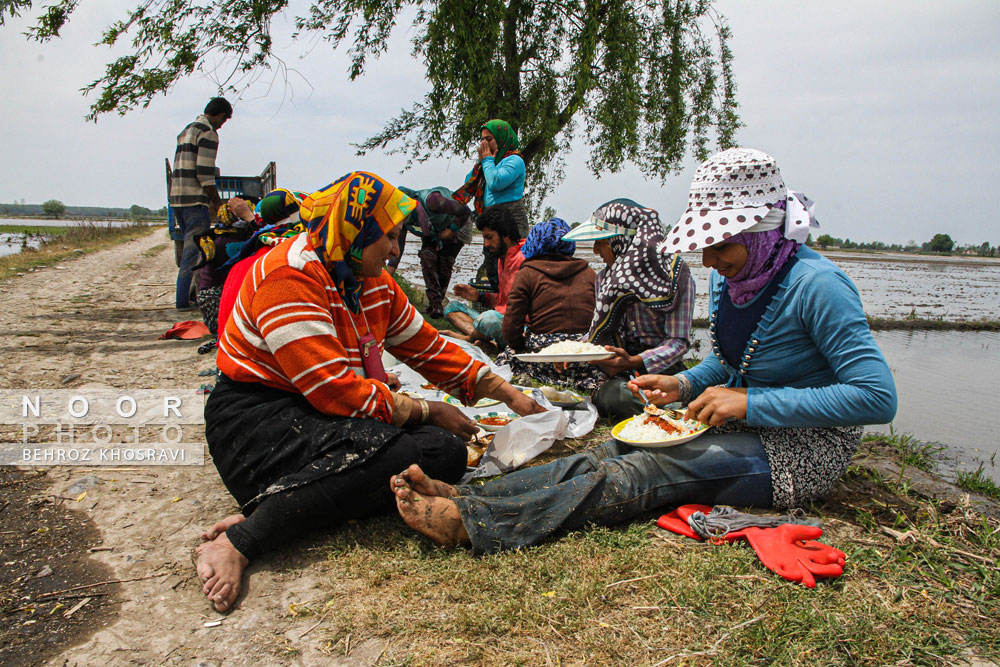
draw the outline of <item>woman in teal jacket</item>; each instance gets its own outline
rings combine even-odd
[[[702,251],[703,264],[714,269],[710,289],[712,354],[696,367],[672,376],[642,375],[629,384],[658,404],[688,401],[688,416],[715,426],[697,439],[672,447],[642,450],[614,441],[546,465],[522,470],[477,487],[455,487],[428,480],[416,466],[391,480],[400,513],[411,526],[442,544],[470,544],[478,554],[533,545],[559,530],[578,528],[588,523],[612,524],[660,507],[693,503],[788,508],[828,494],[859,446],[863,424],[890,422],[896,411],[896,393],[891,373],[869,330],[857,289],[836,265],[802,245],[812,222],[812,201],[786,188],[773,157],[751,149],[733,149],[717,154],[700,166],[692,184],[687,211],[660,246],[665,252]],[[427,513],[417,499],[432,503]]]
[[[482,124],[480,141],[477,147],[478,161],[467,176],[464,184],[453,194],[453,198],[463,204],[473,199],[476,215],[481,214],[486,207],[499,206],[508,210],[517,225],[521,238],[526,238],[530,227],[526,208],[522,200],[526,173],[525,163],[519,150],[519,139],[511,125],[504,120],[494,119]],[[497,264],[498,257],[484,248],[484,260],[477,274],[477,281],[488,281],[492,287],[491,291],[495,291],[498,285]]]

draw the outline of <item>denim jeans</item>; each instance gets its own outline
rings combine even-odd
[[[662,507],[694,503],[768,507],[773,503],[770,469],[758,434],[747,432],[730,433],[708,433],[685,444],[659,449],[638,449],[612,440],[589,450],[539,466],[522,469],[480,485],[461,486],[455,500],[476,555],[536,545],[558,531],[573,530],[588,524],[613,525]]]
[[[210,227],[210,221],[209,210],[207,206],[191,206],[173,208],[175,221],[178,229],[182,231],[184,239],[180,262],[177,276],[175,304],[178,309],[189,307],[191,282],[193,277],[192,268],[199,263],[201,256],[196,237],[209,233]]]

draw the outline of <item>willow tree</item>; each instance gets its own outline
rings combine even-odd
[[[563,176],[564,157],[574,136],[582,136],[590,152],[586,163],[594,174],[617,171],[632,162],[646,175],[662,179],[679,169],[687,152],[705,158],[713,136],[720,148],[730,147],[738,125],[727,24],[706,0],[316,0],[296,17],[296,38],[324,38],[334,49],[345,45],[351,58],[348,78],[361,77],[369,60],[385,53],[392,31],[401,19],[413,28],[412,53],[425,63],[429,92],[388,122],[377,134],[356,145],[360,153],[379,149],[404,155],[409,164],[444,155],[468,155],[484,120],[497,117],[507,119],[518,132],[528,172],[530,200],[536,205]],[[132,52],[109,63],[103,75],[84,89],[97,94],[87,118],[95,120],[105,112],[125,113],[166,92],[178,79],[223,63],[233,72],[220,85],[220,93],[239,92],[258,72],[280,65],[272,50],[271,18],[289,8],[287,0],[147,0],[102,34],[102,44],[130,43]],[[62,0],[45,9],[27,35],[43,41],[58,35],[79,0]],[[29,9],[31,0],[0,0],[0,17]]]

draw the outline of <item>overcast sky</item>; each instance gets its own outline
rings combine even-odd
[[[822,232],[858,241],[921,242],[942,231],[961,243],[1000,243],[1000,219],[993,205],[1000,187],[1000,75],[1000,2],[827,2],[731,0],[716,3],[731,25],[742,127],[737,140],[775,155],[789,185],[815,199]],[[33,16],[10,20],[0,28],[0,87],[3,91],[4,158],[0,163],[0,202],[60,200],[68,205],[143,206],[156,209],[165,204],[164,157],[172,157],[177,134],[216,92],[216,77],[200,76],[185,80],[146,109],[85,123],[89,102],[78,90],[100,76],[114,52],[94,45],[102,30],[136,2],[83,0],[60,40],[38,45],[21,36]],[[276,22],[274,33],[287,66],[297,71],[259,84],[235,101],[236,115],[222,130],[218,165],[226,175],[252,175],[276,160],[279,186],[315,190],[349,170],[371,170],[393,183],[422,187],[442,184],[457,188],[472,163],[471,156],[433,161],[400,175],[403,158],[378,154],[355,158],[351,143],[364,140],[426,90],[422,66],[409,55],[410,27],[398,26],[390,52],[372,64],[363,80],[347,82],[347,58],[324,43],[286,44],[295,9]],[[596,178],[583,165],[587,155],[581,146],[570,157],[566,180],[546,202],[570,223],[585,219],[599,203],[625,195],[657,209],[669,225],[683,212],[694,161],[664,184],[644,180],[636,168]]]

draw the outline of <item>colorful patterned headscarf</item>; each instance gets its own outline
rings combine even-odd
[[[497,152],[494,159],[496,163],[511,155],[520,155],[519,148],[519,139],[511,126],[505,120],[493,119],[482,125],[480,129],[486,129],[492,134],[497,143]],[[457,201],[464,204],[473,199],[476,212],[481,213],[484,207],[483,198],[485,187],[485,179],[482,169],[481,161],[477,161],[468,179],[452,196]]]
[[[599,209],[602,219],[636,229],[629,246],[623,253],[617,253],[614,263],[607,269],[601,282],[595,311],[588,337],[595,344],[620,343],[621,322],[627,306],[637,301],[654,310],[669,311],[674,307],[677,285],[681,279],[686,281],[690,271],[679,255],[658,250],[657,246],[664,240],[664,230],[656,210],[617,202],[611,202]]]
[[[292,191],[282,188],[278,188],[265,195],[257,205],[254,213],[261,218],[263,224],[268,225],[282,222],[293,216],[297,219],[299,212],[299,206],[308,193]]]
[[[560,254],[570,256],[574,254],[576,246],[575,242],[563,240],[563,236],[570,231],[569,225],[562,219],[555,217],[547,221],[536,224],[530,230],[521,251],[526,260],[542,255]]]
[[[352,172],[305,198],[300,207],[301,218],[307,224],[310,244],[330,274],[346,305],[355,313],[360,311],[359,297],[362,287],[361,261],[363,249],[376,241],[407,217],[416,208],[416,201],[374,174],[363,172]]]

